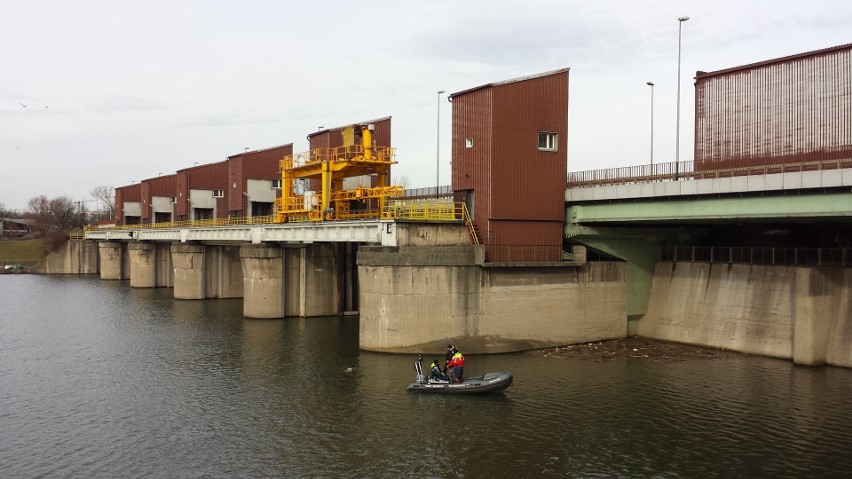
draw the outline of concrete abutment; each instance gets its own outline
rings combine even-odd
[[[389,352],[440,352],[448,342],[460,344],[467,353],[493,353],[517,351],[596,340],[626,337],[625,264],[621,262],[522,264],[498,266],[485,266],[482,246],[452,246],[391,248],[370,247],[360,250],[358,261],[361,295],[360,347],[365,350]]]

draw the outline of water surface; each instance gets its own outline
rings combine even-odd
[[[622,359],[603,362],[522,354],[467,357],[466,373],[510,370],[516,383],[503,394],[477,397],[435,397],[407,393],[405,387],[413,378],[412,357],[358,352],[358,317],[258,320],[243,319],[241,300],[175,301],[169,289],[131,289],[126,282],[108,282],[87,276],[4,275],[0,283],[0,477],[357,477],[361,478],[432,477],[622,477],[627,478],[848,477],[852,469],[852,371],[840,368],[803,368],[786,361],[759,357],[673,362],[647,362]],[[343,371],[355,363],[356,373]]]

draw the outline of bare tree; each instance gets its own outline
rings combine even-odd
[[[60,196],[50,200],[48,204],[54,223],[61,229],[66,229],[72,226],[79,226],[78,222],[79,216],[76,211],[75,203],[69,196]]]
[[[43,195],[31,198],[28,202],[27,209],[27,217],[35,222],[36,227],[43,236],[53,223],[49,206],[49,201],[47,197]]]
[[[408,188],[410,181],[409,177],[405,175],[397,177],[396,176],[393,180],[393,185],[396,185],[401,186],[405,189],[409,189]]]
[[[89,194],[98,201],[98,211],[100,211],[104,217],[112,219],[115,213],[115,205],[114,190],[111,186],[102,185],[92,189]]]

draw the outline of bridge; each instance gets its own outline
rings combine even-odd
[[[571,173],[565,199],[566,209],[565,238],[571,243],[588,247],[599,254],[626,262],[628,323],[631,334],[651,334],[638,325],[652,309],[652,283],[660,279],[659,264],[677,262],[700,263],[711,269],[714,263],[789,267],[804,266],[811,268],[852,266],[852,159],[797,163],[795,164],[693,171],[691,162],[682,162],[676,169],[673,163]],[[689,295],[665,295],[689,303]],[[701,315],[694,312],[680,311],[679,316]],[[731,282],[751,281],[751,269],[747,279],[737,278]],[[666,339],[685,341],[689,338],[674,336]],[[834,279],[835,284],[845,285],[844,279]],[[704,269],[698,274],[707,275],[709,271]],[[716,307],[725,310],[725,303]],[[724,300],[736,304],[735,299]]]

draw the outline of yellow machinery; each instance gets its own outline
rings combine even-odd
[[[395,163],[395,148],[372,145],[373,125],[347,127],[343,129],[344,146],[329,148],[318,148],[306,153],[288,156],[280,161],[282,198],[276,199],[277,222],[373,218],[379,218],[388,198],[404,196],[404,187],[389,185],[391,165]],[[368,175],[378,177],[378,186],[358,186],[353,189],[344,189],[344,179]],[[321,186],[320,191],[299,191],[295,188],[297,180],[319,182]]]

